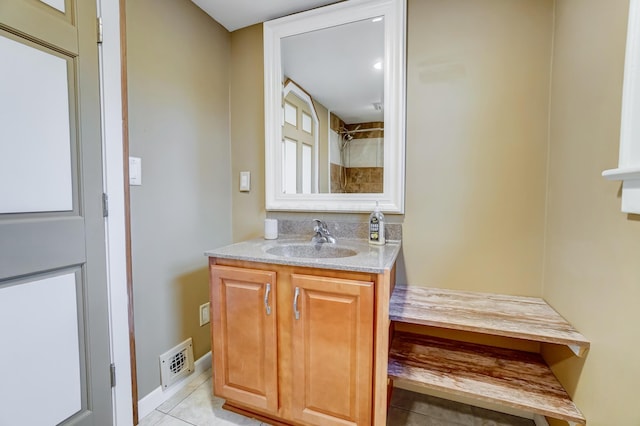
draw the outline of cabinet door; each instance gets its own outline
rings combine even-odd
[[[294,314],[292,332],[293,395],[292,402],[292,414],[296,420],[314,425],[369,425],[371,416],[373,332],[373,302],[374,290],[373,283],[342,279],[300,275],[293,274],[291,283],[294,291]]]
[[[276,305],[276,272],[212,265],[211,272],[212,348],[214,375],[214,395],[271,412],[278,412]]]

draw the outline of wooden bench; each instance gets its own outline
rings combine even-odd
[[[388,374],[390,379],[401,380],[430,389],[506,406],[566,421],[576,425],[586,425],[586,420],[552,372],[540,354],[469,343],[403,332],[395,332],[389,354]],[[389,317],[392,322],[414,324],[556,344],[567,345],[577,356],[584,356],[590,345],[589,341],[542,299],[419,287],[396,286],[391,297]]]

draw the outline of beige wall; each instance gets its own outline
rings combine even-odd
[[[590,426],[625,425],[640,425],[638,403],[640,328],[640,216],[622,214],[620,210],[619,182],[609,182],[600,176],[602,170],[617,167],[618,153],[621,97],[628,0],[557,0],[552,100],[548,212],[544,298],[591,340],[591,350],[583,361],[555,348],[548,348],[544,354],[554,365],[554,371],[573,394],[577,405],[583,410]]]
[[[391,222],[404,222],[403,258],[399,266],[399,280],[414,284],[531,295],[541,295],[542,281],[544,209],[548,119],[548,93],[552,42],[553,0],[487,0],[470,2],[462,0],[408,0],[407,140],[406,216],[387,216]],[[264,176],[264,155],[263,132],[263,98],[247,94],[239,80],[252,87],[254,79],[262,82],[262,35],[256,26],[232,33],[232,57],[241,56],[250,62],[232,70],[232,110],[256,110],[255,121],[244,121],[237,126],[232,111],[233,168],[238,171],[241,163]],[[251,195],[234,193],[234,241],[261,235],[264,206],[264,189],[254,185]],[[332,220],[365,221],[367,216],[306,213],[272,213],[268,216],[304,219],[319,216]]]
[[[403,248],[398,267],[398,282],[482,291],[540,296],[542,292],[545,198],[548,144],[549,90],[552,52],[553,0],[486,0],[470,2],[463,0],[408,0],[406,215],[387,215],[389,221],[403,223]],[[366,221],[367,215],[357,214],[269,212],[270,217],[305,220],[318,217],[328,220]],[[234,204],[234,240],[241,240],[240,235],[260,236],[262,223],[249,219],[241,223],[235,220],[235,214],[245,215]],[[240,102],[253,111],[263,99],[235,93],[232,88],[231,102]],[[539,345],[493,339],[491,344],[537,350]],[[256,188],[246,196],[262,209],[264,202],[264,188]],[[263,118],[242,124],[256,133],[262,130]],[[262,167],[264,155],[263,140],[258,140],[251,151],[260,153],[258,164]],[[241,35],[245,38],[261,36],[253,28],[233,33],[232,38]],[[261,60],[262,47],[256,42],[250,45],[261,50],[240,52]],[[249,77],[262,78],[262,64]],[[233,163],[248,161],[242,153],[238,157],[232,156]]]
[[[264,105],[263,56],[263,46],[262,25],[258,24],[231,33],[230,92],[231,136],[231,151],[232,157],[231,168],[233,220],[233,240],[238,241],[262,236],[264,231],[265,201]],[[251,192],[239,192],[239,171],[251,171]]]
[[[637,425],[640,421],[635,405],[640,372],[634,351],[638,349],[640,313],[634,303],[639,297],[640,218],[619,213],[619,185],[600,178],[600,171],[616,166],[627,0],[556,0],[555,49],[552,56],[554,5],[553,0],[409,0],[408,31],[407,191],[406,215],[389,217],[391,221],[404,223],[404,252],[400,262],[400,282],[516,294],[542,295],[592,341],[592,349],[585,359],[577,359],[562,349],[547,346],[543,352],[592,425]],[[208,172],[216,175],[207,191],[217,203],[208,207],[203,239],[210,246],[227,238],[231,222],[234,241],[262,235],[264,212],[264,154],[262,25],[233,32],[230,37],[230,86],[231,170],[213,160]],[[160,50],[149,49],[159,35],[162,18],[130,0],[128,12],[138,17],[140,29],[130,24],[130,83],[139,82],[132,89],[137,120],[131,123],[142,143],[135,154],[148,158],[158,140],[172,148],[166,131],[151,129],[159,123],[164,126],[163,113],[182,124],[187,121],[178,108],[172,111],[166,100],[167,82],[182,80],[159,64],[191,71],[198,69],[219,77],[225,57],[224,31],[209,23],[213,41],[204,45],[199,61],[206,57],[219,64],[192,64],[160,58]],[[170,221],[158,196],[153,198],[149,187],[134,188],[134,213],[138,203],[150,206],[134,222],[134,228],[161,229]],[[173,266],[162,274],[149,275],[146,293],[136,294],[136,300],[152,300],[160,307],[167,306],[176,285],[169,282],[176,274]],[[142,324],[158,312],[135,305],[139,343],[144,347],[173,327],[158,319],[141,333]],[[179,37],[189,37],[195,23],[205,19],[196,13],[186,26],[156,43],[164,48],[185,44]],[[146,246],[137,247],[139,258],[148,258],[146,270],[153,270],[163,250],[152,245],[147,238]],[[252,192],[238,192],[238,175],[241,170],[252,171]],[[222,145],[227,129],[217,121],[208,136]],[[364,215],[321,214],[326,220],[364,220]],[[144,360],[156,367],[157,354],[171,345],[144,352]],[[268,213],[271,217],[311,218],[315,213]],[[167,182],[170,200],[180,200],[177,183]],[[145,179],[153,179],[154,160],[145,160]],[[228,199],[232,200],[233,221],[225,217]],[[551,112],[549,102],[551,57],[553,61]],[[169,229],[162,239],[173,242],[176,237]],[[157,385],[157,376],[149,375],[150,388]],[[193,106],[182,105],[178,96],[178,107],[193,111]],[[174,318],[188,318],[191,314],[185,311]],[[181,1],[181,11],[192,10]],[[189,265],[192,258],[176,263]],[[164,1],[162,10],[174,2]]]
[[[199,327],[198,306],[208,301],[208,270],[203,252],[207,249],[229,243],[231,239],[231,199],[228,98],[229,88],[229,33],[188,0],[128,0],[127,4],[130,154],[142,158],[142,186],[131,187],[131,201],[134,303],[139,397],[143,397],[160,385],[158,356],[188,337],[193,337],[195,359],[210,351],[209,326]]]
[[[553,0],[487,0],[477,1],[455,0],[408,0],[406,204],[403,231],[403,249],[406,280],[409,284],[535,296],[541,295],[549,83],[553,17]]]

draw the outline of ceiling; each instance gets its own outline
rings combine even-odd
[[[338,2],[337,0],[227,0],[191,0],[209,15],[229,31],[234,31],[248,26],[295,13]]]
[[[383,112],[373,104],[383,104],[383,71],[373,69],[373,64],[382,60],[384,56],[384,23],[373,23],[370,19],[288,37],[282,41],[282,62],[284,77],[292,79],[305,91],[348,124],[379,121],[383,121]],[[333,0],[191,0],[228,30],[232,31],[280,17],[338,2]]]
[[[384,60],[384,22],[375,22],[368,19],[284,38],[281,43],[282,55],[282,69],[285,77],[293,80],[305,91],[348,124],[379,121],[383,121],[383,111],[375,108],[374,103],[382,103],[384,87],[383,71],[373,68],[374,63]]]

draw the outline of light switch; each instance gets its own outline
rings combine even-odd
[[[251,191],[250,190],[250,172],[248,171],[244,171],[240,172],[240,191],[245,192]]]
[[[141,158],[137,157],[129,157],[129,182],[131,186],[137,186],[142,185],[141,166]]]

